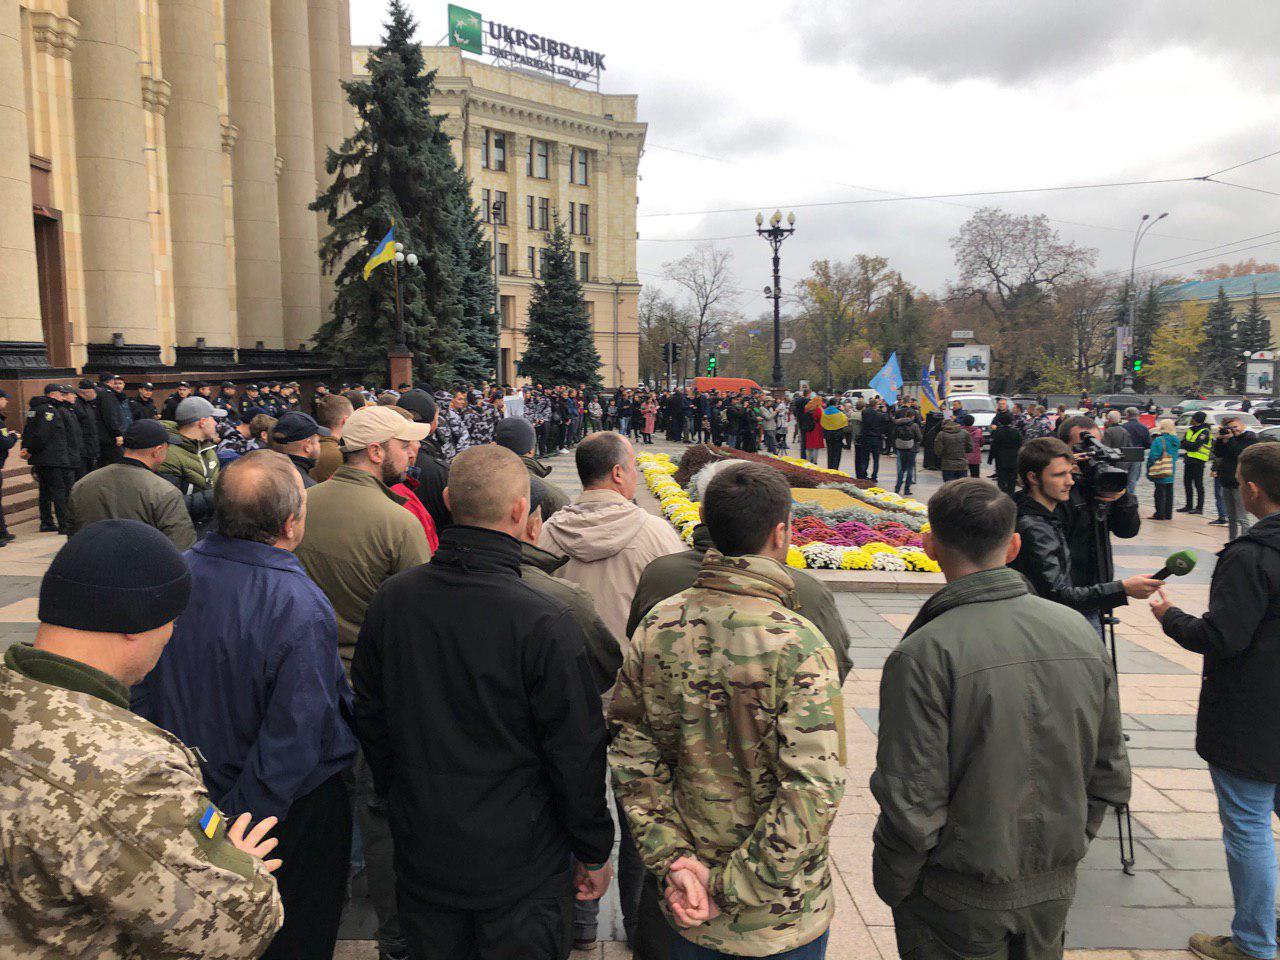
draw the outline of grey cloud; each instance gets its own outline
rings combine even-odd
[[[1027,0],[995,3],[988,0],[919,0],[894,3],[857,2],[835,7],[798,0],[794,6],[803,51],[815,62],[850,63],[875,75],[922,77],[944,82],[973,78],[1008,84],[1061,76],[1170,48],[1187,47],[1223,56],[1248,75],[1272,75],[1280,60],[1280,5],[1271,0],[1240,0],[1225,7],[1200,0]]]

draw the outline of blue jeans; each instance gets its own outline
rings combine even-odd
[[[895,493],[909,493],[911,486],[915,481],[916,450],[897,450],[897,477],[895,485]]]
[[[1272,814],[1280,811],[1280,786],[1247,779],[1210,765],[1210,771],[1218,803],[1228,870],[1235,908],[1231,931],[1235,943],[1240,950],[1254,957],[1271,958],[1276,948],[1276,909],[1277,863],[1271,825]]]
[[[1215,504],[1217,512],[1217,519],[1222,520],[1227,520],[1226,506],[1224,496],[1224,489],[1219,478],[1213,477],[1213,484]]]
[[[962,471],[946,470],[942,470],[941,472],[943,483],[954,480],[968,477],[969,475],[967,470]]]
[[[670,960],[736,960],[738,955],[725,953],[695,945],[680,935],[673,935],[669,954]],[[829,932],[824,932],[819,938],[798,948],[778,954],[770,955],[774,960],[821,960],[825,958]]]
[[[1131,495],[1136,495],[1136,488],[1138,483],[1142,476],[1143,470],[1143,466],[1142,462],[1135,462],[1128,465],[1128,471],[1127,492]]]

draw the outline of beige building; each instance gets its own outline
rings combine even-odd
[[[325,149],[340,142],[350,123],[338,82],[351,74],[349,0],[0,0],[0,381],[78,367],[134,373],[298,368],[309,364],[303,349],[332,298],[330,279],[321,275],[317,249],[324,226],[306,206],[317,194]]]
[[[426,69],[437,71],[433,111],[443,115],[457,158],[470,181],[491,242],[495,234],[502,323],[501,350],[503,382],[515,382],[515,366],[525,347],[525,319],[553,214],[570,230],[575,259],[592,319],[596,347],[602,360],[601,380],[607,387],[638,382],[638,282],[636,270],[637,171],[648,127],[637,121],[637,96],[601,94],[532,72],[477,61],[450,47],[423,47]],[[355,71],[362,74],[368,50],[353,49]]]

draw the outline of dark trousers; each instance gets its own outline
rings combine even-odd
[[[361,751],[345,774],[352,810],[359,827],[368,897],[373,907],[378,925],[376,936],[380,949],[386,953],[395,955],[404,953],[404,943],[397,908],[393,841],[384,801],[376,795],[368,766]]]
[[[421,901],[402,887],[399,894],[400,916],[411,960],[563,960],[569,953],[572,894],[571,873],[567,870],[521,901],[489,909],[468,910]]]
[[[917,454],[916,450],[906,450],[898,449],[897,454],[897,478],[895,484],[895,492],[910,495],[911,487],[915,480],[916,458]]]
[[[99,465],[105,465],[122,462],[123,457],[122,452],[122,446],[116,444],[113,442],[109,444],[101,444],[99,450],[97,461]]]
[[[878,476],[881,447],[882,440],[878,435],[871,437],[860,437],[855,446],[855,474],[857,478],[877,480]]]
[[[980,478],[981,464],[970,463],[968,466],[968,475],[973,478]]]
[[[1204,485],[1205,461],[1190,458],[1186,458],[1181,462],[1184,470],[1184,489],[1186,501],[1185,506],[1198,512],[1203,510],[1205,494]]]
[[[1016,489],[1016,467],[1010,467],[1006,468],[996,467],[996,481],[999,488],[1004,492],[1010,496],[1014,496]]]
[[[351,848],[352,824],[350,801],[342,776],[338,773],[304,796],[294,801],[283,821],[274,832],[280,843],[272,855],[284,860],[275,875],[285,912],[284,924],[263,955],[264,960],[330,960],[334,952],[346,890]]]
[[[944,469],[941,471],[943,483],[970,476],[965,470],[948,470]]]
[[[1166,483],[1154,483],[1155,519],[1172,519],[1174,495],[1174,485],[1172,481]]]
[[[827,458],[827,469],[838,470],[841,462],[844,447],[842,435],[838,434],[834,436],[828,436],[825,438]]]
[[[700,946],[689,941],[677,934],[673,939],[670,955],[671,960],[737,960],[741,955],[728,953]],[[793,949],[770,955],[771,960],[821,960],[825,958],[829,935],[829,930],[809,943]]]
[[[0,475],[0,536],[4,536],[8,535],[8,531],[7,522],[4,515],[2,503],[3,493],[3,479]],[[0,470],[4,466],[0,463]]]
[[[644,876],[640,895],[635,933],[632,937],[633,960],[669,960],[672,939],[677,936],[661,910],[661,893],[657,879],[646,872]]]
[[[68,514],[68,500],[71,487],[75,480],[75,468],[41,466],[34,468],[39,490],[39,513],[41,526],[56,526],[60,532],[68,532],[70,528],[70,518]]]
[[[614,802],[619,834],[616,880],[625,935],[629,943],[634,944],[641,897],[641,889],[646,873],[625,814],[620,803]],[[575,900],[573,904],[573,936],[575,940],[589,941],[597,939],[598,931],[599,900]]]
[[[905,960],[962,960],[967,957],[988,960],[1062,960],[1067,915],[1073,900],[1053,900],[1016,910],[947,909],[920,894],[914,894],[893,910],[899,956]]]

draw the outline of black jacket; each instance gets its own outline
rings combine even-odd
[[[1212,452],[1215,462],[1216,476],[1224,488],[1234,489],[1238,487],[1237,474],[1239,456],[1246,449],[1258,441],[1257,435],[1250,430],[1238,436],[1221,436],[1213,442]]]
[[[79,426],[74,413],[69,405],[56,401],[42,394],[31,399],[22,436],[23,447],[29,451],[31,467],[75,468],[80,466]]]
[[[878,440],[888,433],[891,425],[891,421],[888,415],[877,409],[867,407],[862,414],[862,426],[859,441],[865,444],[873,440]]]
[[[166,420],[174,420],[176,415],[176,408],[184,398],[175,392],[165,399],[161,411],[161,419]]]
[[[138,397],[134,397],[129,400],[129,405],[134,421],[146,419],[159,419],[159,414],[155,404],[154,399],[145,399]]]
[[[0,414],[0,469],[4,466],[7,461],[12,447],[20,441],[21,435],[14,431],[8,430],[6,426],[6,418],[4,414]]]
[[[1023,442],[1022,434],[1012,425],[1002,425],[994,430],[991,436],[989,455],[989,462],[994,463],[997,469],[1016,470],[1019,452]]]
[[[82,398],[77,398],[72,407],[80,429],[81,458],[90,462],[98,457],[99,450],[97,424],[98,417],[97,406],[100,400],[86,401]]]
[[[298,471],[303,481],[304,489],[308,489],[316,485],[316,481],[310,475],[311,470],[315,468],[317,461],[313,458],[304,457],[294,454],[287,454],[290,460]]]
[[[441,533],[452,524],[452,515],[444,501],[443,493],[448,484],[449,470],[449,462],[442,452],[437,437],[433,435],[422,441],[416,462],[419,486],[415,493],[426,509],[434,522],[437,533]]]
[[[1220,550],[1211,581],[1208,612],[1201,619],[1172,607],[1162,620],[1163,631],[1181,646],[1204,656],[1196,741],[1197,753],[1209,763],[1246,778],[1267,783],[1280,783],[1280,626],[1280,514],[1272,514]]]
[[[380,588],[366,614],[352,661],[356,724],[378,794],[388,799],[398,881],[406,895],[451,907],[478,910],[511,905],[568,869],[569,854],[590,865],[609,858],[614,831],[605,798],[606,738],[601,704],[581,631],[569,607],[522,582],[520,542],[501,533],[456,524],[443,532],[433,561],[389,578]]]
[[[1127,597],[1119,580],[1102,583],[1078,580],[1074,574],[1068,529],[1071,507],[1060,504],[1051,512],[1025,491],[1021,491],[1014,497],[1018,507],[1016,528],[1022,539],[1021,550],[1010,566],[1025,577],[1039,596],[1057,602],[1081,612],[1109,610],[1127,603]]]
[[[116,439],[124,434],[128,424],[122,409],[120,396],[108,387],[100,387],[97,391],[96,405],[97,409],[97,437],[99,448],[113,448],[117,446]]]

